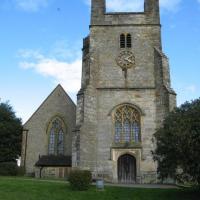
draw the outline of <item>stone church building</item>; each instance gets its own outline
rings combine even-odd
[[[92,0],[90,34],[83,41],[82,78],[81,88],[77,95],[77,106],[59,84],[55,89],[32,116],[24,125],[22,153],[22,162],[28,174],[33,174],[38,177],[45,176],[66,177],[69,171],[74,168],[91,170],[94,178],[101,176],[106,180],[111,182],[134,183],[155,183],[157,179],[157,167],[152,158],[151,152],[156,147],[152,139],[154,133],[162,124],[163,119],[176,105],[176,93],[171,89],[168,59],[162,51],[159,0],[144,0],[144,12],[106,12],[106,0]]]

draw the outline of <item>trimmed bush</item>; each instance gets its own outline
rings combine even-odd
[[[72,189],[75,190],[83,191],[84,190],[88,190],[90,185],[92,181],[92,175],[90,171],[82,170],[75,170],[71,172],[69,176],[68,180]]]
[[[16,176],[17,174],[17,163],[15,162],[0,162],[0,175],[3,176]]]
[[[24,176],[25,174],[25,168],[21,166],[19,167],[17,167],[17,176]]]

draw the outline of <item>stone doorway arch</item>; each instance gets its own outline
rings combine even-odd
[[[118,158],[117,166],[118,170],[118,182],[121,183],[129,184],[131,183],[135,183],[136,181],[137,172],[136,167],[136,158],[133,156],[129,154],[124,154]]]

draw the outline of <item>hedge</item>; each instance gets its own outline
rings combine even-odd
[[[88,190],[90,185],[92,181],[92,175],[90,171],[82,170],[75,170],[71,172],[69,176],[68,180],[72,189],[74,190],[78,190],[80,191],[84,190]]]
[[[3,176],[16,176],[18,171],[17,169],[18,167],[17,168],[17,163],[15,162],[0,162],[0,175]]]

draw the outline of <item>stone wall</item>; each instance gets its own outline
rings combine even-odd
[[[136,158],[137,172],[137,183],[154,183],[158,180],[156,175],[157,164],[153,161],[151,152],[156,147],[152,140],[156,129],[160,127],[165,116],[176,105],[175,94],[171,88],[168,59],[162,52],[160,22],[158,0],[146,0],[145,5],[144,12],[138,13],[105,13],[105,1],[99,0],[93,0],[89,41],[89,51],[87,55],[87,65],[83,56],[83,75],[81,92],[78,96],[77,113],[78,119],[83,119],[77,121],[77,127],[76,136],[73,141],[73,165],[78,166],[82,169],[91,169],[94,175],[100,173],[105,175],[109,181],[117,182],[117,160],[122,153],[127,153],[132,155]],[[127,104],[137,108],[141,116],[141,142],[137,145],[127,145],[116,146],[114,143],[114,127],[113,114],[118,106],[123,104]],[[132,37],[132,48],[126,49],[135,55],[135,65],[131,68],[127,70],[127,77],[117,64],[116,59],[123,49],[120,49],[119,40],[121,33],[130,33]],[[86,77],[90,79],[86,81]]]
[[[72,169],[71,167],[44,167],[42,168],[35,168],[35,177],[38,178],[43,178],[58,179],[56,178],[64,179],[66,180],[69,176],[70,173]]]
[[[27,143],[26,140],[26,131],[24,131],[23,137],[22,160],[23,160],[22,164],[25,165],[27,175],[28,174],[33,173],[35,169],[34,165],[38,160],[40,155],[48,155],[48,146],[49,136],[47,130],[49,124],[53,117],[58,116],[62,118],[65,123],[66,127],[65,137],[64,148],[65,155],[72,155],[72,131],[75,127],[76,110],[76,106],[65,92],[61,86],[59,85],[50,95],[43,103],[39,108],[25,124],[24,129],[28,131],[27,134]]]

